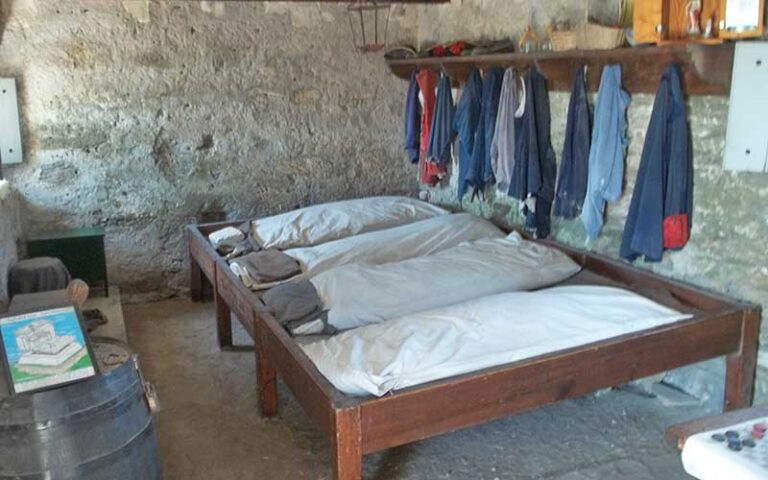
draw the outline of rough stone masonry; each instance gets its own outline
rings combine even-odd
[[[0,75],[18,79],[26,156],[24,165],[5,168],[20,197],[25,234],[70,226],[99,225],[106,227],[110,279],[135,299],[163,297],[185,291],[187,280],[183,225],[204,212],[225,212],[232,218],[271,214],[301,205],[357,196],[414,192],[416,174],[408,165],[400,146],[402,99],[406,86],[389,74],[380,55],[368,56],[355,51],[345,7],[308,4],[167,1],[13,0],[4,17],[5,30],[0,45]],[[389,34],[393,39],[410,34],[415,17],[400,6],[394,10]]]

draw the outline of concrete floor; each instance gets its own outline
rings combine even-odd
[[[145,376],[158,387],[162,409],[157,422],[166,480],[241,479],[319,480],[330,478],[329,447],[285,388],[281,389],[281,414],[273,420],[261,419],[258,413],[254,379],[254,356],[253,351],[219,352],[216,345],[213,304],[196,304],[180,299],[124,307],[130,344],[140,353]],[[700,406],[665,407],[658,400],[623,391],[613,392],[567,401],[491,423],[365,457],[363,477],[367,480],[455,479],[460,480],[581,480],[592,479],[675,480],[690,479],[682,470],[678,453],[664,443],[663,432],[668,425],[708,413]],[[242,329],[234,337],[241,343],[249,342]]]

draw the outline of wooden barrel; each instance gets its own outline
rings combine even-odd
[[[111,339],[93,339],[94,348],[102,374],[83,382],[53,390],[30,394],[22,394],[0,400],[0,479],[41,480],[160,480],[162,476],[156,435],[144,390],[144,385],[133,354],[126,345]]]

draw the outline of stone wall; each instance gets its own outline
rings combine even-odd
[[[538,34],[542,34],[549,23],[580,25],[586,17],[587,7],[589,11],[589,17],[607,24],[616,24],[619,14],[619,2],[614,0],[548,0],[544,1],[526,0],[452,0],[449,5],[433,5],[420,7],[418,19],[419,31],[419,41],[422,45],[459,40],[496,40],[516,37],[530,23]]]
[[[768,174],[726,172],[722,168],[728,106],[727,97],[690,97],[688,105],[693,144],[695,176],[693,228],[690,241],[684,250],[666,254],[663,262],[656,264],[637,263],[640,268],[646,268],[720,292],[763,305],[768,304],[768,261],[762,251],[768,232]],[[654,97],[650,95],[633,95],[628,113],[629,137],[630,141],[626,167],[624,194],[619,202],[608,206],[606,225],[600,238],[592,245],[586,246],[583,229],[579,221],[555,221],[553,238],[569,244],[617,257],[618,251]],[[503,8],[489,0],[465,0],[461,5],[453,4],[439,12],[441,40],[452,38],[450,25],[463,25],[461,20],[482,10],[489,10],[482,15],[483,20],[470,23],[480,28],[454,29],[455,38],[462,38],[466,35],[497,37],[499,24],[488,11]],[[720,359],[670,373],[667,378],[715,407],[722,402],[724,362]],[[490,217],[503,224],[520,225],[521,219],[514,201],[494,196],[492,192],[488,201],[471,203],[466,197],[461,208]],[[563,146],[568,93],[552,92],[551,97],[553,146],[559,158]],[[457,207],[455,178],[450,178],[448,185],[430,191],[431,200],[437,203]],[[768,347],[760,355],[762,366],[758,374],[758,396],[768,398]],[[421,28],[420,35],[421,41],[428,42],[434,30]],[[516,7],[505,2],[507,16]],[[768,329],[763,328],[762,334],[763,344],[768,338]],[[556,2],[541,2],[549,5],[550,12]],[[420,27],[428,20],[422,16]]]
[[[7,190],[7,185],[3,185],[0,179],[0,312],[4,311],[7,304],[7,278],[8,268],[17,260],[17,242],[20,232],[17,197],[15,192]]]
[[[270,214],[301,205],[357,196],[414,192],[416,173],[401,153],[401,114],[406,85],[389,74],[381,55],[361,55],[354,50],[345,6],[316,3],[206,2],[127,0],[12,0],[0,49],[0,75],[18,78],[27,162],[6,172],[21,195],[26,233],[61,227],[105,225],[110,278],[136,299],[165,296],[185,291],[187,275],[183,225],[205,211],[226,212],[230,218]],[[390,39],[414,42],[416,14],[403,7],[395,8],[389,30]]]

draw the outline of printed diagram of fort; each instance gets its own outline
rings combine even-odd
[[[74,336],[66,335],[57,335],[53,325],[50,321],[42,320],[37,320],[19,329],[14,332],[16,344],[21,354],[15,366],[18,370],[25,373],[51,375],[65,372],[77,363],[81,358],[87,354],[87,350]]]

